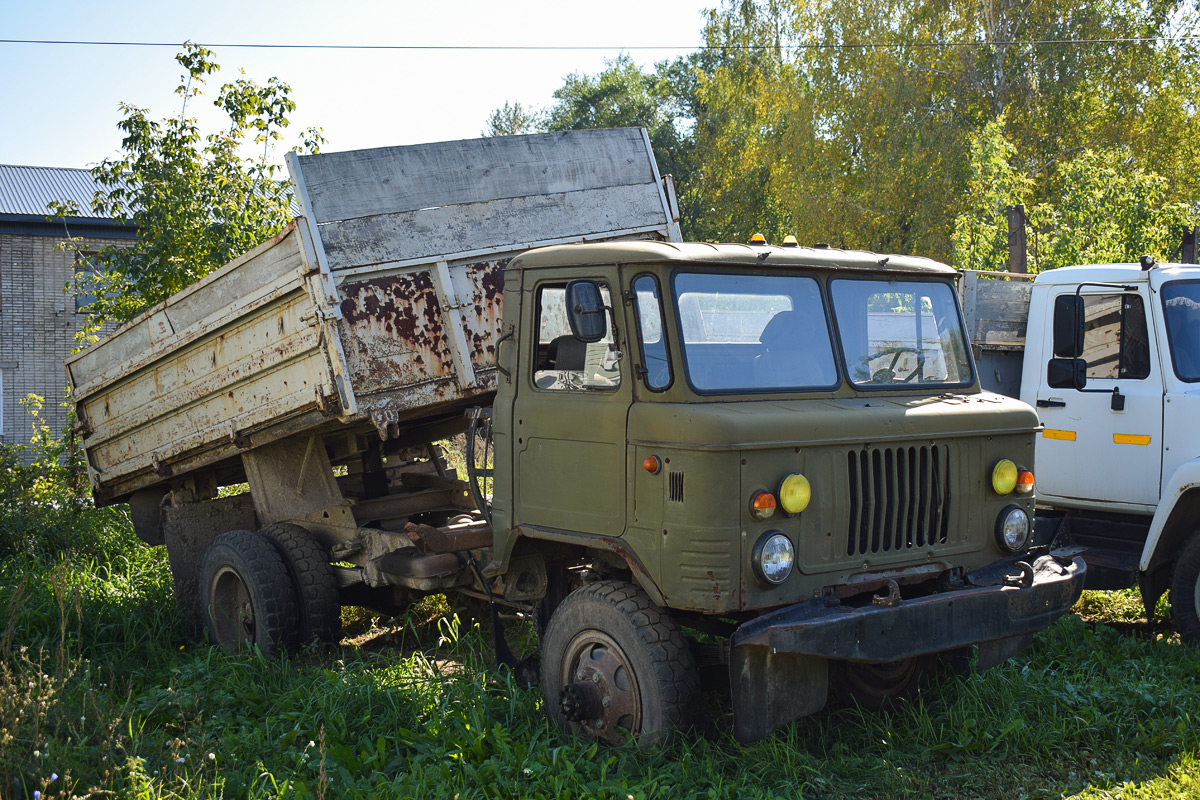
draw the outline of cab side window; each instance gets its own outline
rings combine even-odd
[[[661,391],[672,384],[672,372],[662,320],[662,311],[658,283],[654,276],[648,274],[637,277],[633,283],[634,294],[637,311],[638,329],[645,383],[650,390]]]
[[[564,284],[543,284],[537,288],[537,338],[533,377],[535,386],[539,389],[554,391],[596,391],[615,390],[620,384],[620,353],[614,349],[611,326],[602,340],[594,343],[581,342],[573,336],[567,317]],[[606,306],[611,306],[611,296],[607,285],[600,281],[601,295]]]
[[[1087,363],[1086,375],[1088,380],[1144,379],[1150,374],[1150,359],[1149,340],[1145,311],[1142,296],[1130,293],[1084,295],[1084,329],[1082,357]]]

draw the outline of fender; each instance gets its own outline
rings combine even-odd
[[[1147,573],[1155,563],[1159,548],[1165,534],[1169,529],[1168,525],[1181,500],[1194,490],[1200,490],[1200,458],[1195,458],[1180,465],[1163,486],[1159,502],[1150,526],[1139,564],[1140,573]],[[1167,543],[1174,544],[1173,537]]]

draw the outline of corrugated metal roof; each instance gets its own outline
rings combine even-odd
[[[38,216],[45,217],[50,202],[61,201],[72,201],[79,207],[79,219],[108,219],[92,211],[91,203],[98,186],[87,169],[22,166],[0,164],[0,214]]]

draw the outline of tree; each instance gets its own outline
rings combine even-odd
[[[1000,120],[1019,172],[1036,180],[1031,203],[1064,196],[1065,164],[1086,151],[1120,150],[1136,170],[1173,177],[1163,198],[1165,202],[1194,201],[1198,193],[1200,60],[1190,48],[1168,41],[1121,42],[1130,37],[1172,37],[1195,32],[1198,11],[1181,0],[1104,0],[1076,6],[1057,0],[991,0],[982,4],[951,0],[818,0],[802,3],[779,0],[729,0],[710,17],[704,33],[708,51],[720,54],[701,75],[699,93],[705,113],[697,121],[696,156],[714,226],[736,239],[760,227],[767,234],[793,232],[801,239],[949,258],[956,219],[965,207],[964,189],[971,178],[972,143],[990,122]]]
[[[90,257],[97,272],[82,277],[74,291],[95,296],[85,328],[85,337],[107,321],[124,322],[276,234],[289,220],[292,197],[289,183],[280,179],[281,166],[270,160],[272,146],[281,141],[294,105],[287,84],[273,77],[263,86],[243,77],[222,86],[214,103],[228,118],[228,127],[204,137],[195,118],[186,116],[189,101],[202,96],[207,77],[219,71],[213,52],[191,42],[175,58],[185,71],[175,92],[183,99],[180,116],[153,122],[145,109],[122,103],[119,127],[124,133],[120,155],[103,161],[91,171],[100,187],[91,203],[94,211],[135,227],[138,235],[132,247],[108,246]],[[315,128],[303,133],[299,150],[314,153],[323,139]],[[58,217],[72,214],[70,206],[54,203],[50,212]],[[241,154],[250,145],[262,152],[250,158]]]
[[[988,124],[971,148],[971,178],[965,190],[966,206],[954,222],[954,265],[962,269],[1004,270],[1007,260],[1007,206],[1026,203],[1028,224],[1033,234],[1028,261],[1033,272],[1079,263],[1136,262],[1142,254],[1151,254],[1158,260],[1170,260],[1175,254],[1180,232],[1194,216],[1194,208],[1170,199],[1170,180],[1139,167],[1130,149],[1124,146],[1084,151],[1062,162],[1058,169],[1059,178],[1050,187],[1040,186],[1036,176],[1024,175],[1016,166],[1016,148],[1003,135],[1003,119]],[[1042,196],[1043,202],[1030,205],[1033,196]]]
[[[485,129],[481,135],[488,137],[525,134],[537,132],[542,126],[542,115],[536,111],[526,108],[519,102],[510,103],[506,101],[503,107],[493,110],[487,120]]]

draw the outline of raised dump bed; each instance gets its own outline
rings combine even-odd
[[[493,138],[304,156],[289,154],[287,162],[302,215],[264,244],[140,315],[101,342],[70,358],[66,364],[96,500],[104,505],[201,469],[238,477],[243,453],[297,434],[373,427],[384,440],[408,435],[426,442],[468,405],[486,405],[496,386],[494,355],[500,327],[504,267],[513,256],[532,247],[566,242],[635,239],[679,240],[678,217],[670,182],[661,180],[644,130],[620,129]]]

